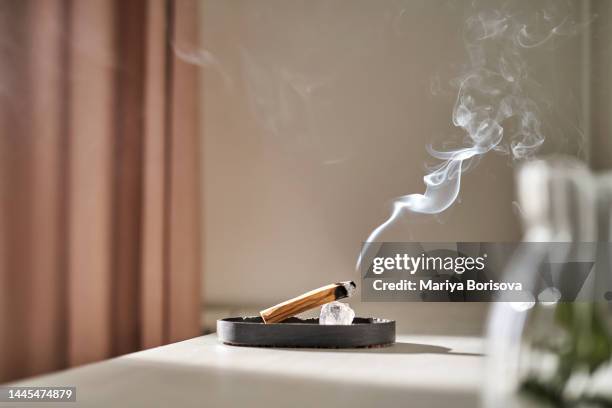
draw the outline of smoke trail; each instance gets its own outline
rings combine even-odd
[[[231,77],[223,67],[223,64],[210,51],[192,46],[182,46],[173,43],[172,48],[177,58],[187,63],[206,68],[210,68],[218,72],[222,77],[224,84],[228,89],[232,89],[234,85]]]
[[[404,210],[414,213],[435,214],[446,210],[456,199],[460,190],[461,176],[473,160],[492,150],[509,154],[515,159],[523,159],[533,155],[545,140],[537,104],[527,95],[526,88],[535,83],[528,76],[528,68],[522,55],[523,50],[552,44],[557,37],[575,34],[587,23],[579,24],[570,18],[569,2],[545,2],[545,7],[533,8],[534,3],[512,3],[499,8],[481,10],[466,20],[464,30],[464,40],[469,62],[463,74],[457,79],[458,91],[452,114],[452,123],[466,133],[465,148],[448,151],[438,151],[428,146],[430,156],[443,161],[433,171],[424,176],[425,192],[421,194],[410,194],[395,199],[390,217],[371,232],[357,262],[358,269],[370,243],[375,242],[382,232],[394,222]],[[522,11],[511,6],[522,7]]]

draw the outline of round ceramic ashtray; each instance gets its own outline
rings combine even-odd
[[[369,318],[355,317],[351,325],[319,325],[319,319],[301,319],[293,316],[279,323],[265,324],[261,317],[234,317],[217,320],[217,334],[220,341],[228,345],[262,347],[330,348],[354,348],[375,347],[389,345],[395,343],[395,321],[377,318]]]

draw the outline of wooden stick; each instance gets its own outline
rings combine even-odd
[[[349,297],[355,292],[356,284],[352,281],[344,281],[346,282],[333,283],[311,291],[261,311],[260,315],[265,323],[276,323],[303,312],[333,301]]]

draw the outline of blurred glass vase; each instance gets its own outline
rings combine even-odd
[[[486,387],[483,394],[486,407],[549,406],[612,407],[612,327],[610,250],[612,243],[612,175],[595,176],[581,163],[567,157],[528,162],[518,172],[518,193],[525,233],[523,242],[504,271],[506,280],[518,279],[529,283],[525,302],[505,302],[502,297],[491,308],[488,324]]]

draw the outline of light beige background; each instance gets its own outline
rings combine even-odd
[[[433,164],[424,147],[429,143],[442,148],[445,140],[461,140],[462,132],[451,125],[451,113],[457,90],[448,84],[466,58],[461,32],[466,15],[466,2],[433,0],[391,1],[239,1],[207,0],[202,2],[202,43],[198,58],[202,64],[204,196],[203,296],[209,323],[218,315],[254,310],[330,282],[360,278],[354,267],[362,240],[387,216],[393,197],[422,191],[426,163]],[[520,227],[513,203],[513,163],[506,157],[491,153],[463,178],[459,201],[439,217],[406,217],[382,239],[433,241],[511,241],[520,239]],[[552,147],[589,157],[591,29],[564,42],[554,53],[534,53],[529,56],[532,76],[542,79],[544,91],[567,120],[551,124],[558,139],[549,141]],[[486,305],[452,304],[355,304],[360,313],[396,317],[407,330],[437,332],[449,330],[476,331],[481,327]],[[591,13],[589,2],[581,2],[578,13]]]

